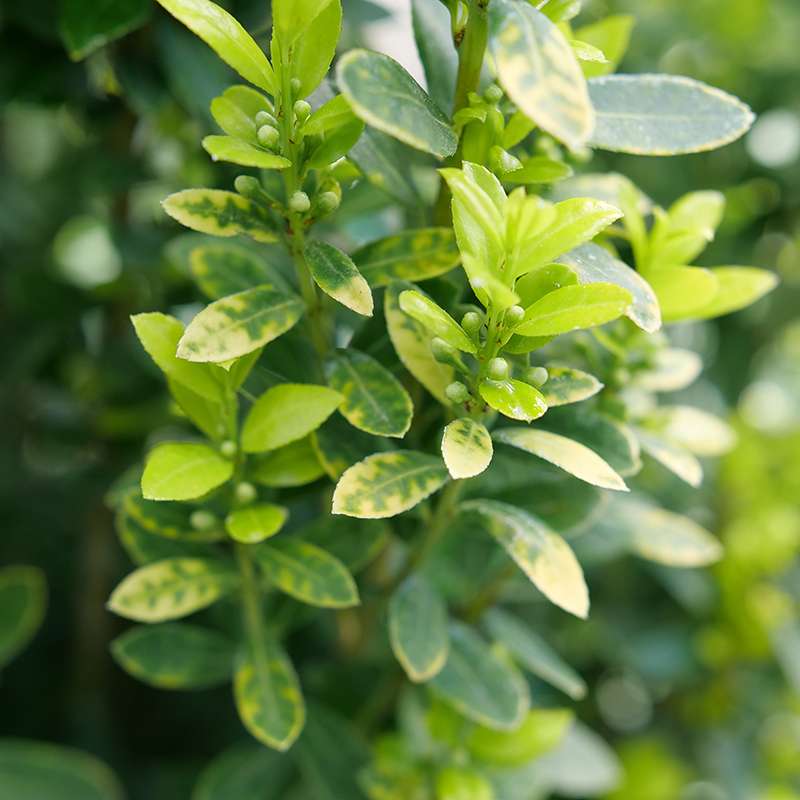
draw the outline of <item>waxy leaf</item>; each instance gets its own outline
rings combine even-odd
[[[443,667],[448,658],[449,644],[447,609],[441,597],[421,575],[412,575],[403,582],[393,594],[388,608],[388,622],[391,648],[410,680],[416,683],[430,681]]]
[[[371,286],[376,287],[387,285],[396,280],[418,281],[425,280],[447,273],[459,263],[460,257],[453,232],[450,228],[425,228],[409,230],[369,243],[352,254],[353,261]]]
[[[523,321],[515,330],[518,335],[531,336],[552,336],[601,325],[618,318],[624,313],[632,301],[632,294],[628,291],[612,283],[596,283],[583,286],[567,286],[550,293],[527,309]]]
[[[283,46],[287,48],[308,29],[315,20],[334,0],[274,0],[272,12],[273,18],[274,32]]]
[[[0,569],[0,607],[3,611],[0,615],[0,669],[4,666],[26,647],[40,626],[44,617],[47,593],[45,577],[40,569],[30,566],[11,566]]]
[[[480,516],[489,532],[503,547],[536,587],[554,604],[579,617],[587,618],[589,608],[589,598],[581,567],[569,545],[564,540],[535,517],[512,505],[490,500],[470,500],[459,508],[464,513],[474,513]]]
[[[417,290],[406,290],[399,295],[399,303],[401,310],[420,323],[433,334],[443,339],[455,348],[468,353],[477,353],[477,348],[475,344],[457,322],[445,311],[429,298]]]
[[[189,325],[179,343],[178,356],[192,362],[222,362],[248,354],[273,340],[294,326],[304,312],[304,304],[299,297],[278,291],[266,284],[222,298],[210,304],[197,315]]]
[[[484,617],[491,636],[507,648],[518,664],[541,679],[564,692],[574,700],[579,700],[586,696],[587,686],[580,676],[540,637],[523,621],[497,608],[493,608]]]
[[[750,267],[737,267],[717,267],[710,270],[718,282],[717,292],[709,303],[690,315],[694,319],[709,319],[731,313],[749,306],[774,289],[779,282],[776,274],[766,270]]]
[[[289,23],[289,31],[292,37],[297,37],[288,53],[291,78],[299,80],[300,86],[296,95],[299,99],[308,96],[319,86],[329,69],[335,53],[341,29],[342,17],[342,9],[341,0],[325,0],[321,2],[313,0],[308,4],[313,18],[304,29]],[[303,4],[290,0],[285,6],[298,7]]]
[[[239,194],[229,191],[213,189],[187,189],[168,196],[161,204],[168,215],[186,227],[199,232],[222,237],[230,237],[242,234],[264,243],[277,241],[277,237],[266,211],[255,202]]]
[[[349,256],[331,245],[317,241],[312,241],[305,247],[305,258],[310,272],[317,285],[327,294],[348,308],[365,316],[373,316],[373,300],[369,285]]]
[[[746,105],[731,95],[687,77],[652,74],[638,75],[612,75],[589,80],[589,91],[596,114],[596,125],[590,140],[591,146],[614,151],[645,155],[661,156],[700,152],[717,148],[736,140],[750,128],[755,117]]]
[[[502,178],[504,182],[524,185],[553,183],[570,177],[573,173],[572,167],[564,163],[542,156],[537,156],[526,160],[521,168],[503,173]]]
[[[369,183],[395,199],[405,206],[413,208],[423,202],[418,188],[409,170],[404,167],[414,152],[396,140],[368,126],[348,154],[348,158],[357,166]]]
[[[719,281],[712,270],[694,267],[670,267],[647,271],[647,280],[657,295],[664,322],[673,322],[693,318],[701,313],[704,308],[710,307],[719,290]]]
[[[161,689],[203,689],[229,681],[233,673],[235,652],[234,644],[227,637],[216,631],[199,626],[182,623],[164,623],[158,625],[136,626],[115,639],[110,646],[113,657],[124,670],[142,682]]]
[[[554,366],[548,366],[548,378],[541,390],[548,408],[579,402],[595,395],[603,388],[603,384],[593,376],[583,371],[566,367]]]
[[[273,542],[261,545],[254,551],[261,570],[275,587],[304,603],[325,608],[348,608],[359,604],[358,592],[354,581],[346,567],[336,558],[317,546],[292,538],[282,538]]]
[[[537,419],[546,413],[548,407],[542,394],[538,389],[524,382],[512,379],[500,381],[487,379],[480,382],[479,389],[480,395],[489,406],[507,417],[527,422]]]
[[[519,279],[514,287],[520,299],[519,303],[525,308],[532,305],[541,299],[547,294],[565,286],[578,284],[578,276],[572,268],[562,264],[552,263],[531,271]]]
[[[224,526],[233,540],[247,544],[255,544],[278,533],[283,526],[288,516],[288,510],[284,507],[272,504],[256,504],[233,510],[227,517]]]
[[[222,242],[201,246],[193,249],[190,255],[190,267],[192,275],[199,288],[209,299],[214,300],[262,285],[270,284],[274,288],[284,292],[289,290],[288,284],[278,270],[270,266],[249,248],[233,242]],[[182,365],[186,361],[178,360]]]
[[[100,48],[138,28],[146,22],[150,13],[150,0],[93,0],[89,2],[68,2],[60,6],[59,30],[72,60],[78,61],[83,59]]]
[[[440,488],[448,481],[448,473],[441,459],[427,454],[411,451],[395,451],[373,455],[354,465],[344,472],[337,484],[333,497],[332,513],[361,518],[375,518],[392,517],[414,507]]]
[[[457,138],[444,114],[400,64],[383,54],[365,50],[352,50],[339,60],[337,67],[337,83],[356,114],[368,124],[411,146],[442,158],[452,155],[456,150]]]
[[[341,350],[327,362],[325,370],[329,385],[345,398],[339,411],[354,427],[372,434],[402,438],[411,424],[413,413],[412,401],[405,389],[389,371],[373,358],[354,350]]]
[[[239,574],[230,562],[220,559],[188,558],[171,558],[142,567],[129,575],[115,588],[110,597],[107,606],[113,612],[123,617],[137,621],[151,623],[180,618],[213,604],[221,597],[233,591],[239,584]]]
[[[246,143],[257,144],[257,130],[253,114],[249,113],[230,98],[223,94],[213,99],[210,105],[210,111],[215,121],[219,126],[229,137],[233,137]],[[271,113],[269,106],[263,109]]]
[[[251,477],[260,484],[272,488],[286,488],[307,485],[326,474],[309,435],[272,451],[256,457],[251,462]]]
[[[442,455],[451,477],[455,479],[463,479],[473,477],[483,472],[491,463],[493,452],[491,436],[485,426],[476,420],[465,417],[449,423],[445,428],[441,445]]]
[[[202,140],[202,145],[214,161],[222,161],[244,166],[260,168],[281,170],[290,166],[291,162],[284,158],[240,139],[229,136],[209,135]]]
[[[520,724],[529,708],[530,700],[527,684],[515,669],[506,662],[497,657],[476,632],[462,623],[452,623],[450,627],[450,652],[444,668],[429,682],[434,693],[464,716],[495,730],[512,730]]]
[[[276,89],[273,70],[265,54],[234,17],[218,5],[207,0],[157,0],[163,7],[208,44],[217,54],[224,61],[248,81],[273,95]]]
[[[193,443],[165,443],[157,446],[149,453],[141,481],[142,493],[147,500],[188,500],[200,497],[226,482],[232,477],[234,468],[233,462],[221,456],[217,451],[206,445]]]
[[[413,30],[418,53],[424,69],[427,87],[432,99],[441,109],[448,110],[452,108],[458,65],[457,53],[453,45],[450,15],[446,7],[426,0],[412,0],[411,6]]]
[[[604,488],[627,492],[627,487],[621,477],[596,453],[580,443],[562,436],[545,431],[532,428],[510,428],[495,431],[492,435],[494,440],[520,449],[537,456],[555,465],[586,482]]]
[[[703,471],[702,466],[698,460],[691,452],[680,445],[644,430],[638,429],[635,432],[638,441],[645,452],[667,469],[691,486],[696,488],[702,483]]]
[[[283,383],[268,389],[254,404],[244,422],[241,439],[243,451],[250,453],[274,450],[304,437],[323,423],[342,403],[343,395],[325,386]]]
[[[573,148],[583,145],[591,135],[594,125],[594,114],[581,68],[567,40],[556,25],[528,3],[499,0],[490,5],[490,45],[495,61],[499,81],[509,96],[520,109],[543,130]]]

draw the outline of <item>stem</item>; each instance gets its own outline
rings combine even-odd
[[[240,544],[236,543],[235,550],[241,577],[241,589],[243,624],[250,652],[257,671],[263,674],[268,668],[268,656],[262,616],[261,597],[261,592],[256,573],[252,555],[252,545]]]

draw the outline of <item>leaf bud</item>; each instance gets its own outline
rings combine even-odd
[[[487,103],[496,104],[502,99],[503,95],[502,89],[495,84],[491,84],[486,90],[484,96]]]
[[[298,121],[302,123],[311,115],[311,106],[306,100],[299,100],[295,102],[293,107],[294,113]]]
[[[213,529],[219,524],[216,516],[208,510],[199,509],[192,512],[190,518],[190,523],[193,529],[200,531],[208,531]]]
[[[532,367],[527,369],[524,374],[524,381],[539,388],[545,384],[549,378],[549,374],[546,368],[540,366],[538,367]]]
[[[280,136],[279,131],[274,127],[270,125],[264,125],[257,129],[257,137],[259,144],[266,148],[273,149],[277,146]]]
[[[237,484],[235,488],[235,496],[237,501],[242,504],[247,504],[253,502],[257,496],[257,492],[252,483],[244,481]]]
[[[504,321],[507,326],[512,327],[517,325],[521,322],[525,315],[525,309],[518,305],[513,305],[506,310]]]
[[[462,328],[470,335],[475,335],[480,329],[483,323],[483,319],[481,315],[474,311],[467,311],[462,318],[461,323]]]
[[[445,394],[450,401],[456,404],[460,404],[466,402],[469,397],[469,392],[466,386],[461,381],[454,381],[447,386],[445,390]]]
[[[268,125],[278,128],[278,122],[274,115],[268,112],[261,110],[256,113],[255,118],[255,123],[257,127]]]
[[[489,378],[496,381],[501,381],[507,379],[509,374],[509,366],[507,361],[503,358],[498,357],[493,359],[489,362],[488,369]]]
[[[237,451],[237,446],[235,442],[231,440],[226,440],[221,443],[220,448],[220,452],[224,457],[228,458],[232,458],[236,455]]]
[[[246,175],[238,175],[234,181],[234,187],[237,192],[247,197],[251,197],[258,194],[261,188],[258,180],[252,176]]]
[[[340,202],[339,196],[334,191],[326,191],[319,194],[316,199],[317,207],[321,213],[326,214],[331,213],[339,208]]]
[[[290,87],[293,95],[298,94],[302,87],[302,83],[300,79],[295,77],[290,80]]]
[[[295,191],[289,199],[289,208],[292,212],[299,213],[304,213],[310,210],[311,204],[309,197],[304,191]]]
[[[455,348],[444,340],[438,337],[434,337],[431,341],[431,350],[434,357],[438,362],[448,364],[452,362],[453,359],[457,357],[457,352]]]

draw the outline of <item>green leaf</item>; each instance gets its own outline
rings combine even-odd
[[[414,683],[427,682],[441,670],[447,660],[449,648],[447,608],[441,597],[422,576],[415,574],[406,579],[392,595],[388,611],[388,624],[392,650],[408,676]]]
[[[373,128],[367,127],[348,155],[357,166],[369,183],[397,200],[403,205],[411,208],[419,206],[423,201],[413,175],[404,167],[414,152],[398,141]]]
[[[701,358],[694,351],[678,348],[662,348],[655,353],[652,361],[646,370],[636,375],[635,380],[635,385],[647,391],[656,392],[668,392],[677,391],[687,387],[693,383],[702,371],[703,366]]]
[[[495,431],[491,436],[494,440],[520,449],[537,456],[555,465],[586,482],[600,487],[620,491],[629,491],[624,481],[600,456],[582,444],[562,436],[534,428],[509,428]]]
[[[251,83],[272,94],[276,91],[275,79],[272,67],[261,49],[235,18],[222,8],[208,0],[157,0],[161,5],[213,49],[221,59]]]
[[[295,27],[290,28],[292,36],[296,36],[295,42],[289,51],[290,76],[300,81],[300,87],[296,95],[297,99],[307,97],[319,86],[329,69],[335,53],[342,22],[342,9],[341,0],[328,0],[320,1],[307,3],[311,13],[316,15],[302,31]],[[292,0],[281,5],[296,5]]]
[[[210,111],[215,121],[224,132],[229,136],[253,145],[257,144],[257,130],[254,117],[230,98],[223,94],[213,99],[210,105]],[[267,108],[262,110],[271,110]]]
[[[511,730],[519,725],[528,711],[530,701],[527,683],[512,666],[500,659],[472,629],[461,623],[450,623],[450,652],[444,668],[429,682],[435,694],[467,718],[496,730]]]
[[[239,576],[231,563],[221,559],[193,558],[171,558],[142,567],[127,576],[112,592],[107,605],[110,610],[122,617],[141,622],[153,623],[180,618],[206,607],[232,591],[238,586]]]
[[[270,488],[287,488],[307,485],[326,474],[310,438],[306,436],[277,449],[254,458],[250,465],[250,476],[257,482]]]
[[[341,350],[326,363],[325,370],[329,385],[345,397],[339,412],[355,427],[372,434],[400,438],[404,436],[412,422],[413,410],[411,398],[397,379],[376,360],[355,350]]]
[[[641,429],[636,429],[635,433],[638,441],[645,452],[667,469],[691,486],[697,488],[702,483],[703,471],[702,466],[696,457],[686,449],[680,445]]]
[[[657,295],[664,323],[674,322],[693,318],[711,305],[719,290],[719,281],[712,270],[694,267],[670,267],[648,271],[646,276],[648,281]]]
[[[475,344],[461,327],[450,315],[424,294],[416,290],[405,290],[399,296],[399,305],[402,310],[422,325],[433,334],[443,339],[457,349],[469,353],[477,353],[477,348]]]
[[[354,581],[348,570],[338,559],[315,545],[292,538],[282,538],[273,542],[260,545],[254,552],[260,567],[269,581],[280,590],[300,601],[315,606],[327,608],[348,608],[359,604],[358,592]]]
[[[254,742],[249,744],[238,744],[226,750],[203,769],[193,790],[192,800],[280,800],[284,796],[293,766],[291,760],[283,758],[281,754],[268,750]]]
[[[574,249],[562,256],[559,260],[573,269],[577,273],[579,284],[586,285],[605,283],[615,284],[631,293],[632,301],[624,313],[639,327],[650,334],[661,328],[661,311],[656,293],[647,281],[637,272],[603,248],[593,243],[588,243]]]
[[[291,162],[284,158],[240,139],[231,136],[209,135],[202,140],[202,145],[214,161],[222,161],[239,165],[264,169],[272,169],[281,170],[290,166]]]
[[[445,428],[441,444],[442,457],[452,478],[457,479],[471,478],[483,472],[491,463],[493,452],[491,436],[483,424],[466,416],[449,423]]]
[[[294,326],[303,314],[304,304],[299,297],[278,291],[267,285],[261,285],[223,298],[212,303],[195,316],[179,342],[178,357],[193,362],[222,362],[248,354],[273,340]]]
[[[442,403],[448,403],[444,389],[454,380],[454,368],[436,361],[431,352],[431,337],[422,325],[401,310],[398,298],[404,291],[417,288],[412,284],[401,281],[389,285],[386,290],[384,300],[384,312],[388,333],[397,356],[409,373],[438,400]]]
[[[285,50],[308,29],[314,21],[330,4],[333,0],[274,0],[272,9],[274,30]]]
[[[573,720],[573,713],[566,709],[532,709],[519,726],[511,731],[498,731],[481,726],[474,729],[467,740],[467,748],[473,757],[483,762],[503,767],[511,767],[522,766],[556,748],[566,734]]]
[[[460,258],[453,231],[449,228],[439,228],[435,227],[409,230],[369,243],[353,253],[352,259],[372,287],[386,286],[396,280],[414,281],[425,280],[447,273],[459,263]]]
[[[779,281],[776,274],[766,270],[750,267],[730,266],[732,267],[717,267],[709,270],[717,280],[717,292],[710,302],[691,315],[693,319],[709,319],[731,313],[749,306],[774,289]]]
[[[325,386],[306,384],[285,383],[269,388],[254,404],[244,422],[241,439],[243,451],[250,453],[274,450],[304,437],[321,425],[343,402],[343,395]]]
[[[461,513],[474,513],[481,517],[488,531],[503,547],[536,587],[554,604],[579,617],[586,618],[589,610],[589,597],[582,570],[571,548],[564,540],[535,517],[512,505],[490,500],[470,500],[460,507]]]
[[[553,263],[543,266],[528,273],[519,279],[515,286],[515,290],[519,296],[521,306],[526,307],[530,306],[551,292],[569,285],[574,285],[578,283],[578,278],[576,273],[572,268],[562,264]]]
[[[225,525],[230,536],[236,541],[247,544],[255,544],[278,533],[283,526],[288,516],[288,510],[284,507],[272,504],[256,504],[233,510],[226,518]]]
[[[750,128],[755,117],[746,105],[731,95],[687,77],[651,74],[638,75],[615,75],[595,78],[589,81],[589,91],[596,114],[596,125],[589,142],[592,147],[633,154],[661,156],[700,152],[717,148],[736,140]]]
[[[211,440],[220,440],[224,435],[225,430],[223,408],[221,402],[208,400],[180,383],[167,379],[169,391],[176,403],[180,412]]]
[[[412,508],[443,486],[448,481],[448,473],[440,458],[414,451],[395,451],[372,455],[346,470],[337,484],[333,497],[332,513],[361,518],[381,518],[394,516]]]
[[[72,0],[61,4],[59,27],[63,39],[71,58],[76,61],[81,60],[100,48],[142,26],[147,20],[150,14],[150,5],[148,0]]]
[[[350,119],[346,123],[324,131],[322,141],[313,149],[308,158],[308,166],[318,169],[323,169],[347,155],[360,139],[364,130],[364,123],[350,112]]]
[[[44,574],[40,569],[30,566],[11,566],[0,569],[0,647],[0,670],[28,645],[43,621],[47,597],[47,588]]]
[[[526,160],[520,169],[503,173],[502,178],[505,182],[525,185],[554,183],[567,178],[573,174],[572,168],[563,162],[542,156],[536,156]]]
[[[115,775],[103,762],[88,754],[75,749],[42,742],[11,738],[0,739],[0,772],[3,795],[10,800],[76,800],[123,800],[124,796],[122,788]]]
[[[375,441],[371,435],[354,429],[343,417],[338,415],[332,417],[312,434],[311,441],[312,446],[324,470],[333,481],[337,480],[346,469],[374,452],[375,448]]]
[[[564,692],[574,700],[579,700],[586,696],[587,686],[580,676],[539,636],[522,621],[498,608],[489,609],[485,618],[490,634],[508,649],[518,664],[542,680]]]
[[[204,689],[226,682],[232,677],[235,652],[234,645],[228,638],[216,631],[199,626],[182,623],[164,623],[159,625],[135,626],[111,642],[111,651],[114,658],[125,671],[142,682],[161,689]]]
[[[189,363],[177,357],[178,344],[184,332],[184,327],[176,318],[156,312],[138,314],[131,317],[136,334],[146,351],[157,365],[168,377],[206,399],[217,402],[222,396],[222,381],[225,375],[214,366]]]
[[[440,770],[436,776],[436,800],[495,800],[495,794],[491,784],[485,776],[475,770],[462,767],[447,766]]]
[[[512,379],[501,381],[486,379],[481,382],[479,386],[480,395],[489,406],[504,415],[513,419],[529,422],[542,416],[547,410],[547,405],[541,392],[534,387],[524,382]]]
[[[528,336],[552,336],[601,325],[617,318],[623,314],[632,301],[632,293],[613,283],[594,283],[584,286],[567,286],[550,293],[527,309],[522,323],[515,330],[516,334]]]
[[[205,530],[196,530],[191,523],[192,507],[184,503],[161,501],[153,501],[145,499],[134,490],[126,496],[122,504],[122,510],[152,534],[167,538],[185,541],[215,541],[224,537],[221,524],[216,528]]]
[[[364,316],[373,316],[373,299],[369,285],[349,256],[331,245],[318,241],[307,243],[304,255],[310,272],[317,285],[327,294],[348,308]]]
[[[447,9],[442,5],[422,0],[412,0],[411,6],[414,37],[418,53],[424,69],[427,88],[432,99],[441,109],[448,110],[452,108],[458,64],[457,52],[453,46],[450,16]]]
[[[368,124],[411,146],[442,158],[452,155],[456,150],[457,138],[444,114],[400,64],[384,54],[358,49],[349,52],[339,60],[337,67],[337,83],[356,114]]]
[[[266,210],[251,200],[236,193],[222,190],[197,188],[184,190],[170,195],[161,204],[168,215],[186,227],[199,232],[222,237],[230,237],[242,234],[264,243],[274,242],[278,239]]]
[[[548,366],[548,378],[541,390],[548,408],[579,402],[595,395],[603,388],[603,384],[593,376],[583,371],[566,367],[554,366]]]
[[[268,264],[249,248],[233,242],[222,242],[197,247],[190,252],[190,267],[192,275],[199,288],[209,299],[214,300],[262,285],[268,284],[281,291],[288,291],[289,286],[278,270]]]
[[[249,646],[244,657],[236,671],[234,679],[234,697],[238,713],[245,727],[257,740],[276,750],[285,751],[290,748],[302,731],[305,720],[305,706],[297,677],[291,662],[281,646],[275,641],[265,635],[263,645],[258,647]]]
[[[490,45],[500,83],[519,109],[545,131],[572,148],[576,148],[586,143],[593,131],[594,115],[585,80],[579,64],[567,40],[556,25],[541,13],[526,3],[503,1],[490,4]]]
[[[229,480],[233,474],[233,462],[224,458],[215,450],[205,444],[185,443],[165,443],[155,447],[148,456],[141,482],[142,492],[145,498],[151,500],[187,500],[201,497]]]
[[[608,16],[595,23],[578,28],[574,33],[576,38],[600,49],[606,58],[606,63],[592,63],[583,65],[583,72],[588,77],[595,77],[614,72],[624,56],[627,50],[635,19],[632,15],[620,14]]]

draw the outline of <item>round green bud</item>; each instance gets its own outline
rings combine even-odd
[[[217,517],[212,513],[206,510],[199,509],[194,511],[193,511],[190,517],[190,523],[193,529],[200,531],[206,531],[211,530],[217,526],[218,522]]]
[[[458,404],[464,403],[469,397],[469,392],[466,386],[460,381],[451,382],[446,388],[445,393],[448,399],[452,402]]]
[[[251,196],[257,193],[260,188],[260,184],[258,180],[252,176],[244,175],[238,175],[234,181],[234,187],[237,192],[245,196]]]
[[[461,324],[462,328],[469,334],[475,334],[481,327],[483,323],[482,315],[474,311],[469,311],[462,316]]]
[[[493,84],[487,88],[484,95],[485,99],[488,103],[495,104],[499,102],[503,98],[503,93],[499,86]]]
[[[276,147],[279,141],[280,135],[278,130],[274,127],[270,125],[264,125],[257,129],[257,138],[260,145],[267,148],[272,149]]]
[[[292,212],[299,213],[306,213],[311,207],[311,203],[307,194],[303,191],[295,191],[289,199],[289,208]]]
[[[456,349],[444,340],[438,337],[434,337],[431,341],[431,350],[435,359],[441,363],[450,363],[456,356]]]
[[[291,79],[290,83],[290,87],[293,94],[297,94],[300,90],[302,86],[302,81],[296,77]]]
[[[299,100],[294,103],[293,109],[298,121],[303,122],[311,115],[311,106],[306,100]]]
[[[278,124],[277,120],[272,113],[261,110],[254,117],[257,128],[265,125],[269,125],[277,128]]]
[[[521,322],[525,315],[525,309],[518,305],[513,305],[506,310],[504,321],[507,326],[516,326]]]
[[[239,482],[235,488],[235,496],[237,501],[242,504],[252,503],[257,497],[257,492],[252,483],[246,482]]]
[[[233,458],[236,454],[238,449],[236,443],[231,440],[226,440],[221,443],[220,448],[220,452],[224,457],[229,458]]]
[[[318,209],[323,213],[330,213],[336,210],[340,204],[339,196],[334,191],[325,191],[318,195],[316,201]]]
[[[505,359],[497,357],[492,359],[489,363],[488,368],[489,377],[493,380],[500,381],[507,379],[509,374],[509,367],[508,363]]]
[[[549,378],[549,374],[546,368],[540,366],[538,367],[532,367],[525,371],[525,378],[526,382],[535,386],[538,388],[544,385]]]

